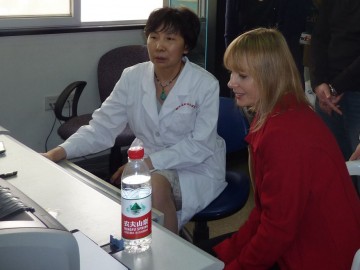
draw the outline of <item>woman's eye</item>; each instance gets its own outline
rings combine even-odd
[[[247,78],[247,75],[245,74],[240,73],[238,74],[239,78],[243,79]]]
[[[247,74],[234,72],[235,71],[230,71],[229,74],[230,72],[230,77],[241,79],[245,79],[249,76]]]
[[[156,39],[157,38],[157,34],[153,33],[151,33],[150,35],[149,33],[149,38],[152,39]]]

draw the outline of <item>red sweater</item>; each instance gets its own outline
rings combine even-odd
[[[255,132],[251,132],[247,137],[253,159],[255,207],[251,213],[247,222],[229,239],[222,242],[214,248],[219,258],[225,262],[227,270],[257,270],[268,269],[277,262],[282,270],[323,270],[349,270],[356,250],[360,248],[360,202],[349,175],[342,155],[333,136],[318,116],[307,105],[298,105],[291,95],[284,99],[290,106],[285,110],[277,107],[261,129]]]

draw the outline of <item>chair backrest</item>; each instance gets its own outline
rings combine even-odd
[[[148,53],[146,45],[128,45],[113,49],[104,54],[99,60],[97,74],[98,72],[98,85],[100,97],[101,103],[109,96],[120,77],[124,69],[131,66],[139,63],[148,61],[149,59]]]
[[[218,134],[225,140],[226,144],[226,150],[227,154],[241,150],[247,147],[247,144],[244,139],[248,132],[249,128],[249,124],[244,114],[240,108],[236,104],[234,98],[224,97],[220,97],[219,115],[218,122]]]

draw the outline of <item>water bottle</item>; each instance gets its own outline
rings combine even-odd
[[[128,162],[124,169],[121,178],[121,189],[122,225],[122,238],[124,242],[124,251],[131,253],[137,253],[145,251],[150,247],[152,239],[151,232],[152,215],[151,208],[151,198],[152,190],[150,178],[150,172],[148,167],[144,160],[144,150],[142,142],[138,139],[135,139],[128,151]]]

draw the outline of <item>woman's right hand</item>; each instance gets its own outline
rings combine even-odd
[[[323,83],[321,84],[315,88],[315,93],[319,101],[319,105],[321,109],[321,110],[330,115],[331,115],[332,110],[333,111],[341,115],[342,115],[342,111],[340,109],[338,104],[343,95],[343,94],[336,96],[332,96],[330,90],[329,85],[324,83]]]
[[[65,149],[59,146],[45,153],[42,153],[43,156],[54,162],[57,162],[66,158],[66,154]]]

